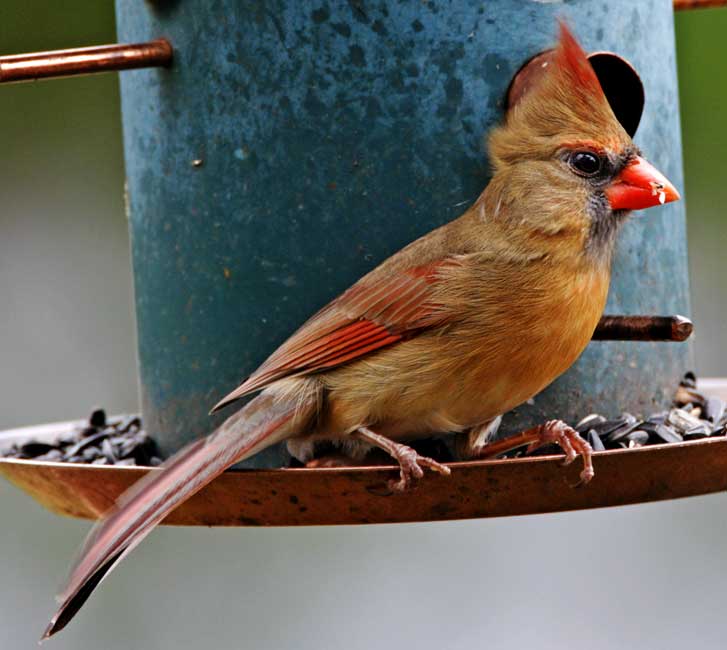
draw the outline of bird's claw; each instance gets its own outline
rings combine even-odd
[[[448,475],[452,472],[448,467],[428,457],[419,455],[415,450],[407,446],[401,445],[397,450],[395,458],[399,464],[400,472],[400,477],[398,481],[393,480],[389,482],[389,487],[396,492],[403,492],[412,487],[415,481],[422,478],[424,474],[423,468],[427,468],[440,474],[444,475]]]
[[[431,458],[419,455],[414,449],[408,446],[394,441],[365,427],[360,427],[351,435],[385,451],[399,463],[400,473],[400,480],[388,482],[389,488],[395,492],[402,492],[410,488],[415,481],[423,477],[424,473],[423,467],[444,475],[449,475],[452,471],[447,467]]]
[[[563,465],[570,465],[579,454],[583,459],[584,467],[580,474],[580,480],[573,487],[584,485],[591,481],[594,476],[592,457],[593,450],[590,444],[580,436],[578,432],[561,420],[551,420],[540,426],[538,433],[538,439],[534,441],[528,446],[527,451],[530,452],[549,443],[554,443],[560,446],[565,454]]]

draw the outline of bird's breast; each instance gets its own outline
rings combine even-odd
[[[511,273],[494,294],[491,285],[482,284],[480,300],[474,293],[455,308],[458,314],[446,327],[395,345],[349,366],[342,367],[325,377],[330,394],[326,430],[330,433],[347,430],[359,424],[377,425],[386,435],[403,439],[447,431],[465,430],[512,409],[535,395],[571,366],[589,342],[603,309],[608,289],[608,274],[589,269],[566,272],[560,269],[545,266],[521,275]]]
[[[481,413],[466,399],[461,400],[462,417],[475,419],[484,415],[488,411],[486,419],[510,410],[537,394],[571,366],[587,346],[604,308],[609,284],[609,275],[598,268],[565,272],[556,268],[546,267],[530,277],[529,286],[520,286],[521,298],[511,295],[508,302],[516,307],[510,310],[482,311],[480,324],[483,334],[478,345],[463,362],[461,374],[465,383],[463,394],[474,395],[474,387],[479,386],[483,396]]]

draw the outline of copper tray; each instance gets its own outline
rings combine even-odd
[[[691,442],[601,452],[594,454],[595,479],[586,487],[574,489],[580,467],[579,461],[564,469],[559,456],[451,463],[452,476],[444,477],[429,473],[407,494],[393,494],[387,487],[387,480],[398,476],[395,467],[364,467],[337,469],[228,470],[168,516],[164,525],[247,526],[322,525],[408,522],[510,516],[615,506],[699,495],[727,490],[727,438],[717,437]],[[104,513],[121,493],[144,474],[158,469],[0,459],[0,473],[54,513],[93,520]],[[18,429],[0,433],[0,444],[19,439],[49,439],[78,424],[73,422]]]

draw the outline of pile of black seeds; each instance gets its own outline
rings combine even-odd
[[[680,442],[727,435],[727,410],[725,401],[717,397],[707,396],[697,390],[695,375],[690,372],[685,375],[676,392],[671,408],[651,415],[644,419],[638,418],[629,413],[622,413],[620,417],[611,420],[599,414],[591,414],[586,416],[573,427],[591,444],[594,451],[602,451],[606,449],[636,448],[649,445]],[[557,446],[549,445],[536,451],[534,455],[543,455],[549,453],[562,453]],[[511,455],[523,455],[521,451]]]
[[[143,430],[140,417],[135,416],[107,419],[105,411],[97,408],[92,413],[86,426],[80,427],[72,433],[61,437],[53,443],[32,440],[22,443],[13,445],[1,454],[6,457],[44,461],[79,463],[87,463],[99,465],[146,466],[158,466],[161,462],[156,444]]]

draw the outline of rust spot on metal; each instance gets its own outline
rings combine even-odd
[[[242,526],[257,526],[261,525],[259,521],[255,519],[243,516],[242,515],[239,519],[239,524]]]

